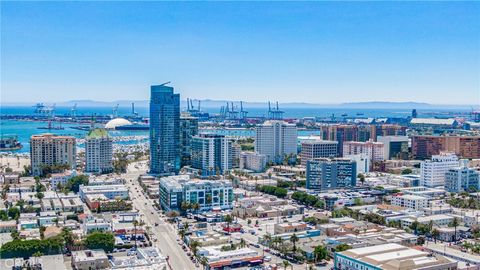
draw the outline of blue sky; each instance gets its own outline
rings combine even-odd
[[[335,103],[378,100],[383,101],[414,101],[441,104],[480,104],[480,2],[270,2],[266,3],[236,2],[181,3],[151,2],[1,2],[1,70],[2,102],[57,102],[75,99],[88,99],[106,101],[122,99],[149,99],[149,85],[170,80],[183,97],[255,101],[276,100],[283,102]]]

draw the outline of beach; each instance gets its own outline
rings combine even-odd
[[[26,165],[30,165],[30,159],[28,156],[24,155],[12,155],[0,154],[0,161],[1,171],[3,171],[7,168],[11,168],[14,172],[23,172],[24,170],[24,166]]]

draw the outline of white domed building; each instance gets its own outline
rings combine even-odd
[[[123,118],[116,118],[111,120],[105,124],[105,129],[114,130],[118,127],[122,126],[131,125],[133,124],[129,121]]]

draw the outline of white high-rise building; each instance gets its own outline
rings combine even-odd
[[[65,165],[72,169],[76,169],[76,142],[75,137],[69,136],[59,136],[51,134],[45,134],[41,135],[33,135],[30,140],[30,153],[32,174],[36,176],[43,173],[44,166]]]
[[[283,121],[271,120],[264,123],[256,127],[255,150],[257,153],[265,155],[268,162],[279,163],[283,161],[285,156],[296,155],[297,153],[297,129],[295,125],[287,123]]]
[[[421,170],[420,185],[431,187],[445,186],[445,175],[449,169],[454,168],[459,166],[459,159],[455,154],[451,153],[442,153],[438,155],[433,155],[430,160],[426,160],[421,163]]]
[[[240,167],[241,169],[245,169],[252,170],[256,172],[260,172],[264,170],[266,166],[266,159],[265,155],[260,154],[252,152],[242,152],[240,156]]]
[[[480,174],[476,169],[472,168],[468,168],[468,160],[464,159],[460,160],[461,166],[459,167],[449,169],[446,173],[445,178],[445,189],[449,192],[460,192],[464,191],[471,192],[478,192],[480,189]]]
[[[354,155],[348,155],[343,157],[346,158],[347,158],[351,160],[351,161],[355,161],[357,165],[357,173],[367,173],[370,171],[371,163],[370,158],[368,155],[364,154],[358,154]]]
[[[196,136],[192,137],[192,157],[191,159],[192,167],[201,171],[201,176],[209,176],[224,173],[232,169],[234,156],[233,143],[232,139],[222,135],[210,134],[201,134]]]
[[[113,161],[112,163],[113,155],[112,140],[105,129],[93,129],[87,134],[85,142],[85,152],[86,164],[85,171],[95,173],[107,173],[113,171]]]

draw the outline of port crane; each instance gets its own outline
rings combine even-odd
[[[279,120],[283,119],[283,117],[284,111],[281,111],[279,108],[279,104],[277,100],[276,105],[277,106],[272,107],[270,101],[268,103],[268,119],[273,120]]]
[[[77,113],[77,103],[75,103],[71,109],[70,115],[72,119],[76,119]]]
[[[113,106],[112,113],[112,118],[117,118],[118,116],[118,112],[119,104],[115,104],[117,105]]]

